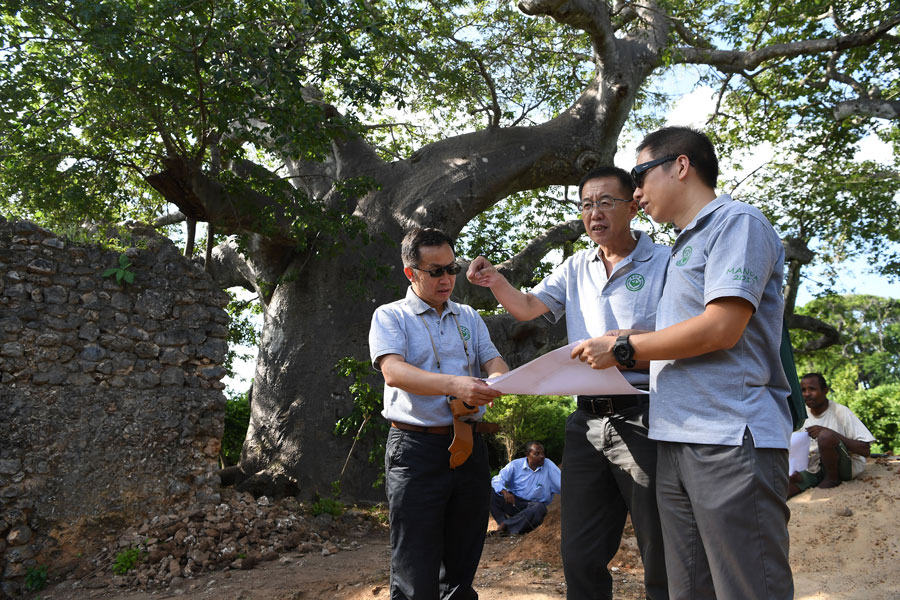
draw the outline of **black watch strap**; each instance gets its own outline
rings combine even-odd
[[[630,344],[629,335],[621,335],[617,337],[613,350],[614,356],[619,363],[627,368],[631,368],[635,366],[636,362],[634,359],[634,347]]]

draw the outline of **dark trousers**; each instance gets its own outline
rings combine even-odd
[[[530,501],[514,495],[514,503],[507,503],[503,495],[494,492],[491,497],[490,513],[498,524],[504,524],[507,531],[514,534],[526,533],[531,531],[542,523],[547,514],[547,506],[541,501]]]
[[[793,580],[788,558],[789,537],[787,525],[790,513],[786,503],[788,484],[788,450],[755,447],[750,432],[745,431],[742,446],[731,446],[659,442],[657,490],[664,537],[670,593],[673,599],[694,600],[785,600],[793,598]]]
[[[385,457],[387,498],[389,503],[391,545],[391,600],[475,600],[478,596],[472,585],[482,551],[487,527],[491,489],[486,447],[480,435],[475,433],[473,451],[468,460],[457,469],[450,469],[448,448],[453,436],[404,431],[394,428],[389,431]]]
[[[569,600],[610,600],[612,596],[612,579],[607,566],[619,549],[627,514],[630,513],[645,572],[644,581],[647,599],[656,600],[668,599],[665,557],[659,514],[657,509],[655,483],[657,452],[656,442],[647,437],[646,406],[607,417],[601,417],[582,410],[576,411],[567,419],[561,483],[561,550]]]

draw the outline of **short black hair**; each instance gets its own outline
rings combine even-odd
[[[629,173],[619,167],[611,166],[602,166],[591,170],[584,175],[579,183],[578,192],[579,202],[582,198],[582,193],[584,185],[589,181],[595,179],[610,177],[616,178],[621,186],[628,194],[628,199],[633,199],[633,194],[635,190],[634,182],[631,178]]]
[[[817,372],[811,372],[803,375],[801,379],[813,378],[817,379],[821,389],[825,390],[829,389],[825,377],[821,373]]]
[[[539,446],[543,449],[545,449],[544,445],[541,442],[537,441],[529,441],[525,446],[525,450],[526,454],[528,454],[534,446]]]
[[[448,243],[452,251],[454,246],[454,240],[442,231],[434,228],[416,228],[409,231],[405,236],[401,245],[401,255],[403,263],[405,267],[417,267],[419,264],[421,247],[438,247]]]
[[[658,130],[647,135],[637,147],[638,155],[645,149],[650,153],[650,159],[684,155],[688,156],[698,173],[702,181],[711,188],[716,188],[719,169],[715,148],[709,138],[703,133],[690,127],[678,126],[670,126]]]

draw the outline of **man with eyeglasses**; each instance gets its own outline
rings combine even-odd
[[[494,377],[509,369],[492,343],[483,320],[473,308],[449,300],[461,267],[456,263],[451,239],[438,229],[415,229],[404,237],[401,247],[404,273],[411,284],[404,299],[378,307],[374,313],[369,336],[370,355],[374,366],[385,378],[383,415],[391,424],[385,454],[385,483],[389,506],[391,542],[391,600],[429,598],[477,599],[472,583],[482,551],[488,522],[491,489],[486,447],[480,433],[497,430],[480,421],[487,404],[501,395],[479,379],[482,371]],[[462,414],[470,420],[464,422],[455,416]]]
[[[612,599],[612,578],[607,567],[619,548],[627,515],[630,511],[644,566],[646,596],[652,600],[667,598],[664,552],[655,495],[656,443],[647,437],[647,395],[630,396],[578,396],[578,409],[567,419],[562,467],[561,498],[562,533],[561,550],[567,586],[567,599]],[[499,302],[518,320],[529,320],[542,315],[554,322],[565,315],[568,337],[572,341],[603,335],[614,329],[653,329],[668,258],[668,248],[652,243],[645,233],[630,230],[630,223],[639,208],[632,198],[634,189],[627,172],[615,167],[603,167],[585,174],[579,186],[579,204],[586,233],[596,246],[580,251],[567,259],[528,294],[516,289],[482,256],[472,261],[466,275],[472,283],[490,288]],[[648,362],[634,361],[619,367],[633,386],[646,389],[649,384]]]
[[[658,441],[657,492],[671,598],[698,600],[720,598],[779,600],[793,597],[792,575],[788,559],[788,449],[792,426],[787,400],[790,389],[779,358],[783,312],[782,281],[784,253],[781,241],[764,215],[755,208],[714,192],[719,169],[714,147],[705,135],[686,127],[669,127],[647,135],[638,147],[638,164],[631,173],[637,188],[633,196],[655,221],[673,223],[677,232],[656,317],[656,331],[593,339],[575,348],[572,354],[600,369],[618,364],[622,359],[651,361],[651,402],[650,437]]]

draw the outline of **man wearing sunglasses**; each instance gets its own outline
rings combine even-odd
[[[486,447],[480,435],[491,425],[480,421],[487,404],[501,395],[479,379],[482,371],[493,377],[509,370],[492,343],[483,320],[473,308],[449,300],[460,268],[456,263],[451,239],[438,229],[415,229],[405,236],[401,248],[405,275],[411,284],[404,299],[380,307],[374,312],[369,338],[370,353],[374,367],[382,372],[385,380],[383,416],[391,422],[386,448],[385,463],[391,537],[391,599],[433,598],[476,599],[473,582],[487,530],[491,489]],[[463,451],[455,450],[460,427],[472,443]],[[450,402],[468,412],[469,424],[456,420]]]
[[[647,436],[648,395],[628,396],[578,396],[578,409],[567,419],[561,481],[562,535],[561,550],[569,600],[612,599],[612,578],[607,567],[619,548],[627,515],[630,511],[644,566],[646,596],[652,600],[668,598],[661,528],[655,497],[656,443]],[[632,198],[634,189],[627,172],[615,167],[602,167],[586,174],[579,185],[579,206],[586,233],[595,246],[581,251],[566,260],[528,294],[516,289],[482,256],[472,261],[466,275],[472,283],[490,288],[499,302],[518,320],[529,320],[542,315],[554,322],[565,316],[569,341],[601,336],[615,329],[653,329],[668,258],[668,248],[652,243],[644,233],[630,230],[630,223],[639,208]],[[648,362],[643,361],[620,366],[626,379],[638,388],[647,389],[649,382]]]
[[[783,310],[782,285],[784,250],[777,234],[760,210],[715,193],[719,164],[713,146],[704,134],[685,127],[668,127],[648,135],[639,146],[638,164],[631,173],[637,188],[633,196],[655,221],[673,223],[677,234],[671,253],[654,332],[616,332],[620,337],[593,338],[576,347],[572,353],[599,370],[626,360],[651,360],[650,438],[658,440],[657,488],[671,598],[696,600],[724,598],[779,600],[793,598],[792,576],[788,559],[788,448],[792,425],[786,398],[791,392],[779,358]]]

